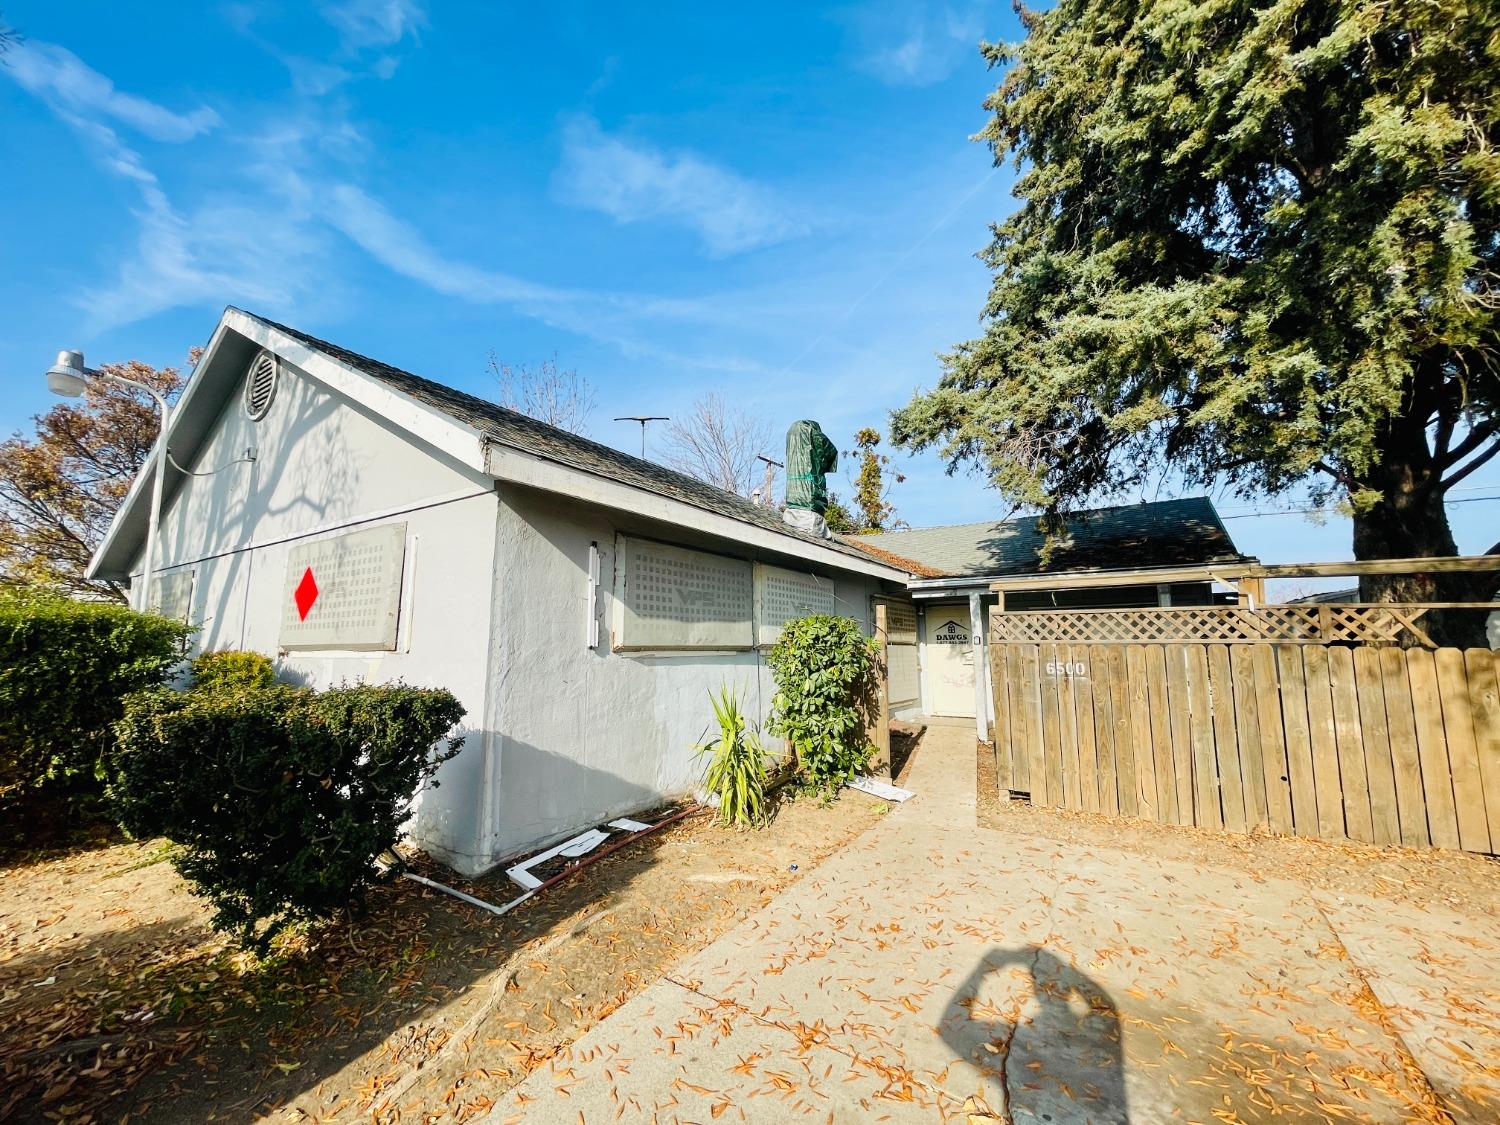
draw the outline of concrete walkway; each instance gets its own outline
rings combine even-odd
[[[1037,841],[975,827],[973,727],[937,726],[926,732],[907,784],[919,794],[762,910],[631,1001],[507,1096],[491,1121],[970,1121],[1062,1122],[1441,1121],[1482,1121],[1500,1120],[1500,922],[1477,930],[1472,918],[1404,917],[1368,900],[1324,902],[1301,886],[1223,870]]]

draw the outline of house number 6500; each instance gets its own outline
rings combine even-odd
[[[1053,661],[1046,664],[1046,670],[1049,675],[1065,677],[1084,678],[1087,674],[1086,664],[1082,662],[1061,662]]]

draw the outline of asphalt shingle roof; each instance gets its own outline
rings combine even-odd
[[[499,405],[354,352],[298,330],[250,313],[267,325],[480,432],[492,440],[525,453],[588,472],[809,543],[821,546],[867,562],[873,557],[836,539],[820,539],[785,524],[778,510],[754,505],[744,498],[680,472],[552,426]]]
[[[1128,567],[1190,565],[1239,558],[1239,554],[1209,498],[1202,496],[1074,512],[1068,518],[1066,532],[1055,545],[1047,566],[1042,566],[1043,533],[1039,517],[1024,517],[1005,521],[962,524],[882,533],[861,537],[873,546],[955,576],[991,576]]]

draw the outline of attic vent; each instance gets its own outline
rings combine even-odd
[[[256,355],[249,368],[244,391],[244,405],[247,415],[257,422],[265,416],[274,398],[277,386],[279,370],[276,358],[270,352],[263,350]]]

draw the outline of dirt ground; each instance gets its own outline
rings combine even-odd
[[[759,908],[807,869],[870,826],[888,806],[855,792],[826,807],[809,798],[784,801],[771,827],[751,834],[719,828],[707,816],[691,818],[601,860],[501,919],[402,879],[375,889],[363,917],[294,939],[264,962],[235,951],[206,927],[207,911],[170,866],[165,842],[118,842],[11,862],[0,871],[0,1017],[7,1029],[0,1051],[0,1119],[173,1122],[278,1120],[467,1121],[483,1115],[496,1098],[669,968]],[[516,893],[501,874],[469,883],[437,868],[426,873],[493,902],[507,901]]]
[[[1027,801],[1004,799],[998,791],[993,748],[980,742],[977,754],[978,821],[982,827],[1026,834],[1084,846],[1095,845],[1161,858],[1236,869],[1258,879],[1277,878],[1337,894],[1356,894],[1419,906],[1436,906],[1480,916],[1500,917],[1500,861],[1493,857],[1447,850],[1392,847],[1274,835],[1264,832],[1246,835],[1203,828],[1171,825],[1072,810],[1033,807]]]

